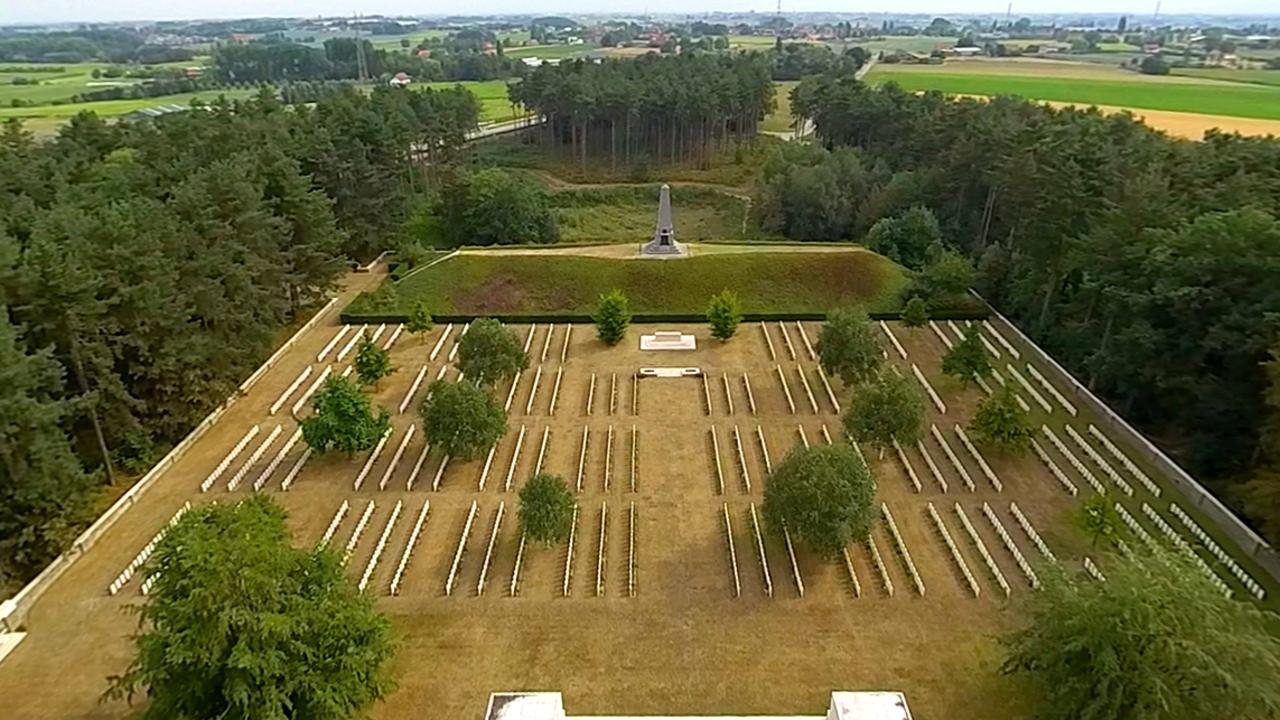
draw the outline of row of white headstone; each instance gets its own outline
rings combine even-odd
[[[1096,466],[1100,467],[1112,482],[1127,496],[1133,497],[1134,491],[1131,485],[1121,477],[1117,471],[1091,446],[1085,440],[1074,427],[1066,424],[1065,429],[1067,434],[1080,449],[1093,461]]]
[[[115,595],[125,586],[136,572],[143,566],[153,553],[156,547],[172,526],[178,522],[184,514],[190,510],[192,504],[188,501],[181,506],[170,519],[139,552],[110,584],[108,590],[110,595]]]
[[[1170,503],[1170,511],[1210,552],[1214,557],[1230,571],[1253,596],[1259,600],[1265,599],[1265,590],[1211,537],[1184,511],[1175,503]]]
[[[1003,488],[1002,483],[985,459],[967,437],[962,427],[957,423],[953,429],[956,434],[960,439],[962,443],[978,465],[991,484],[998,492],[1002,492]]]
[[[1040,552],[1042,556],[1051,562],[1056,562],[1056,558],[1028,519],[1015,502],[1010,502],[1010,509],[1011,512],[1020,526]]]
[[[1144,502],[1141,507],[1143,514],[1147,516],[1162,534],[1181,552],[1194,560],[1197,566],[1207,578],[1211,580],[1215,586],[1227,596],[1231,596],[1231,591],[1206,562],[1198,555],[1181,535],[1171,526],[1148,504]]]
[[[925,587],[904,539],[899,530],[892,514],[887,504],[882,502],[881,509],[886,525],[897,549],[920,596],[925,596]]]
[[[972,492],[976,490],[975,485],[967,470],[957,457],[936,425],[930,425],[930,431],[936,441],[943,450],[953,468],[962,479],[966,487]]]
[[[882,581],[883,586],[888,596],[892,597],[894,594],[894,585],[890,577],[882,557],[876,544],[873,536],[869,535],[866,541],[866,545],[879,575]]]
[[[982,590],[941,517],[931,501],[927,505],[927,510],[950,553],[953,560],[961,572],[974,596],[979,597]]]
[[[1134,477],[1153,495],[1157,497],[1161,497],[1161,489],[1109,439],[1092,423],[1087,428],[1089,433],[1098,440],[1109,453]]]
[[[1048,438],[1058,452],[1066,458],[1079,475],[1083,477],[1098,494],[1106,494],[1106,489],[1097,479],[1094,475],[1066,446],[1048,425],[1041,425],[1041,433]]]
[[[996,563],[959,502],[954,503],[954,509],[971,541],[976,548],[994,578],[1006,597],[1010,597],[1011,589],[1001,570]]]
[[[1078,494],[1078,488],[1066,475],[1056,463],[1033,437],[1030,442],[1034,452],[1044,465],[1046,466],[1057,481],[1070,495],[1075,496]]]
[[[1039,579],[1023,554],[1014,542],[997,515],[988,503],[984,502],[982,506],[983,513],[986,516],[1009,553],[1014,557],[1016,563],[1028,580],[1032,588],[1039,589]]]

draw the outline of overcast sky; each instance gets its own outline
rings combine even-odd
[[[271,16],[278,17],[363,14],[463,14],[589,12],[644,12],[682,13],[710,11],[742,11],[773,12],[776,0],[616,0],[603,4],[596,0],[434,0],[425,3],[408,0],[165,0],[0,0],[0,23],[256,17]],[[1004,13],[1008,0],[895,0],[891,2],[849,2],[845,0],[783,0],[783,11],[819,11],[959,14],[968,13]],[[1127,12],[1140,18],[1151,16],[1157,0],[1015,0],[1013,14],[1094,12],[1107,13]],[[1221,14],[1276,14],[1280,9],[1278,0],[1164,0],[1160,14],[1202,13]]]

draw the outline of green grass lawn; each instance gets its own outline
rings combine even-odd
[[[775,106],[774,111],[767,115],[761,123],[761,129],[768,132],[783,132],[792,131],[793,117],[791,113],[790,94],[794,87],[798,85],[798,81],[780,81],[775,83]]]
[[[484,81],[442,82],[413,84],[409,86],[416,89],[447,89],[459,85],[465,87],[481,102],[481,122],[492,122],[509,120],[513,119],[513,113],[507,93],[507,82],[502,80]]]
[[[1058,77],[1042,77],[1007,74],[981,74],[979,67],[971,73],[930,71],[927,67],[916,69],[912,67],[877,65],[868,76],[868,81],[877,84],[892,81],[911,91],[936,90],[944,93],[987,96],[1014,95],[1037,100],[1103,105],[1266,119],[1280,119],[1280,88],[1239,83],[1163,83],[1146,78],[1129,81]]]
[[[653,231],[659,184],[642,186],[616,187],[585,190],[561,190],[550,195],[550,203],[560,225],[562,242],[638,242],[648,237]],[[744,239],[746,204],[742,199],[713,190],[699,187],[678,186],[672,189],[673,214],[679,238],[684,241],[727,240]]]
[[[800,252],[781,247],[752,252],[705,254],[679,260],[660,261],[545,254],[505,255],[482,253],[463,254],[417,272],[371,295],[362,293],[347,309],[347,313],[406,313],[417,301],[424,301],[433,315],[507,316],[530,313],[560,316],[589,316],[600,294],[616,288],[627,293],[632,311],[638,315],[702,315],[710,296],[726,288],[738,294],[744,313],[823,313],[839,305],[862,304],[872,311],[894,310],[905,278],[900,268],[884,257],[854,248],[837,252]]]
[[[1170,72],[1175,75],[1241,83],[1275,86],[1280,87],[1280,71],[1274,70],[1241,70],[1226,68],[1175,68]]]

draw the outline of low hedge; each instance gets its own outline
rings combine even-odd
[[[520,313],[512,314],[493,313],[480,315],[438,315],[433,317],[436,323],[466,323],[481,317],[491,317],[508,324],[557,323],[590,323],[594,321],[589,315]],[[352,313],[344,312],[339,316],[342,323],[352,325],[405,323],[408,319],[408,315],[393,313]],[[930,312],[930,320],[966,320],[981,321],[990,317],[990,311],[984,307],[942,309]],[[772,321],[822,321],[826,319],[826,313],[747,313],[743,315],[743,322]],[[633,314],[632,323],[706,323],[706,316],[701,314],[658,314]],[[898,311],[868,313],[872,320],[899,320],[902,314]]]

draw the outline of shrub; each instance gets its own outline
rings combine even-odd
[[[726,289],[711,298],[707,311],[707,319],[710,326],[712,336],[723,341],[727,341],[735,334],[742,317],[738,300],[735,294]]]
[[[567,540],[571,530],[575,501],[564,480],[559,476],[543,473],[532,477],[520,491],[519,519],[522,530],[532,540],[549,545]]]
[[[620,290],[615,289],[600,296],[593,318],[597,328],[597,336],[608,345],[616,345],[624,338],[631,319],[628,300],[625,294]]]

